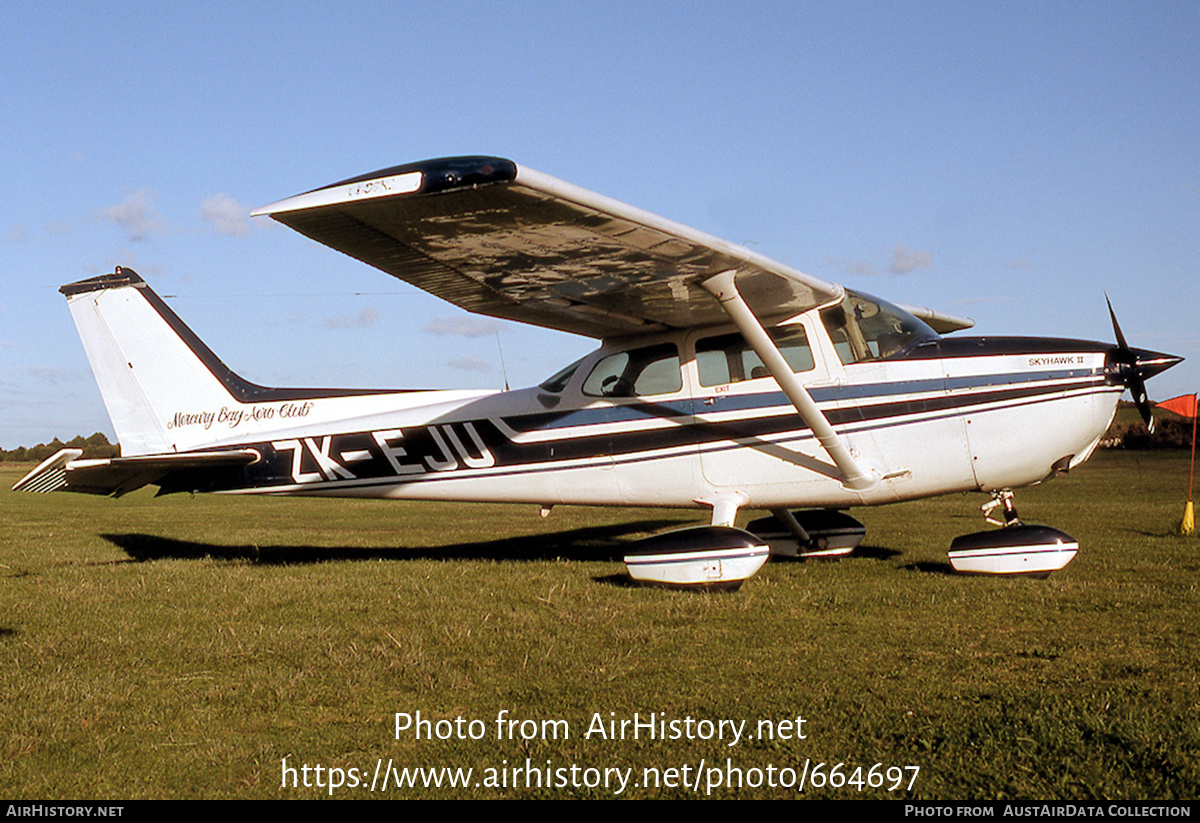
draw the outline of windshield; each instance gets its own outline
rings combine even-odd
[[[842,362],[847,364],[894,357],[922,341],[938,339],[938,335],[926,324],[909,313],[885,301],[846,289],[846,295],[841,303],[821,311],[821,318]]]
[[[540,388],[547,392],[558,393],[562,391],[567,385],[582,361],[582,358],[567,366],[540,384]]]

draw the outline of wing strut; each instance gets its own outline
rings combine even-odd
[[[727,270],[704,281],[700,284],[716,298],[749,344],[775,378],[784,393],[795,407],[801,418],[813,431],[817,439],[841,472],[844,486],[851,491],[867,491],[876,485],[878,479],[875,473],[861,466],[851,453],[844,438],[836,432],[791,369],[771,339],[738,291],[735,282],[735,270]]]

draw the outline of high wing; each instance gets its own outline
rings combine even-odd
[[[728,322],[724,310],[698,283],[720,272],[736,270],[738,290],[762,319],[793,315],[842,297],[842,287],[810,276],[749,250],[498,157],[463,157],[430,160],[386,169],[283,200],[253,212],[269,216],[317,241],[363,261],[472,312],[601,338]]]
[[[970,328],[974,326],[973,320],[946,313],[925,307],[918,307],[905,304],[896,304],[902,309],[908,312],[924,322],[940,334],[944,334],[959,330]]]

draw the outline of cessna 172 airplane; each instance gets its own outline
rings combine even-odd
[[[953,566],[964,572],[1046,574],[1069,563],[1078,545],[1060,530],[1020,523],[1010,490],[1055,477],[1088,459],[1128,387],[1149,423],[1144,381],[1181,358],[1129,348],[1112,314],[1117,345],[1061,339],[940,336],[972,326],[972,321],[923,308],[900,307],[813,277],[743,248],[500,158],[459,157],[408,164],[353,178],[275,203],[256,212],[473,312],[600,338],[600,348],[534,387],[506,392],[263,388],[236,375],[129,269],[63,286],[123,451],[118,458],[95,460],[65,448],[16,484],[15,489],[121,495],[151,483],[162,493],[189,492],[508,502],[711,508],[710,524],[649,537],[625,558],[633,578],[665,584],[734,587],[758,570],[769,553],[814,556],[848,553],[862,540],[864,528],[842,510],[975,489],[993,495],[984,512],[1003,508],[1002,527],[958,538],[949,551]],[[733,528],[741,508],[769,509],[773,516]]]

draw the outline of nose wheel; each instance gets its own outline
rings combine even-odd
[[[1010,488],[991,492],[992,499],[981,507],[986,521],[996,526],[1010,527],[1022,525],[1015,506],[1015,497]],[[997,519],[991,515],[997,508],[1001,509],[1003,520]]]
[[[1005,489],[992,492],[992,499],[980,507],[987,522],[1002,527],[960,536],[953,540],[948,556],[953,570],[964,574],[1019,575],[1043,578],[1067,565],[1078,552],[1078,543],[1070,536],[1056,529],[1046,526],[1023,524],[1018,515],[1012,490]]]

